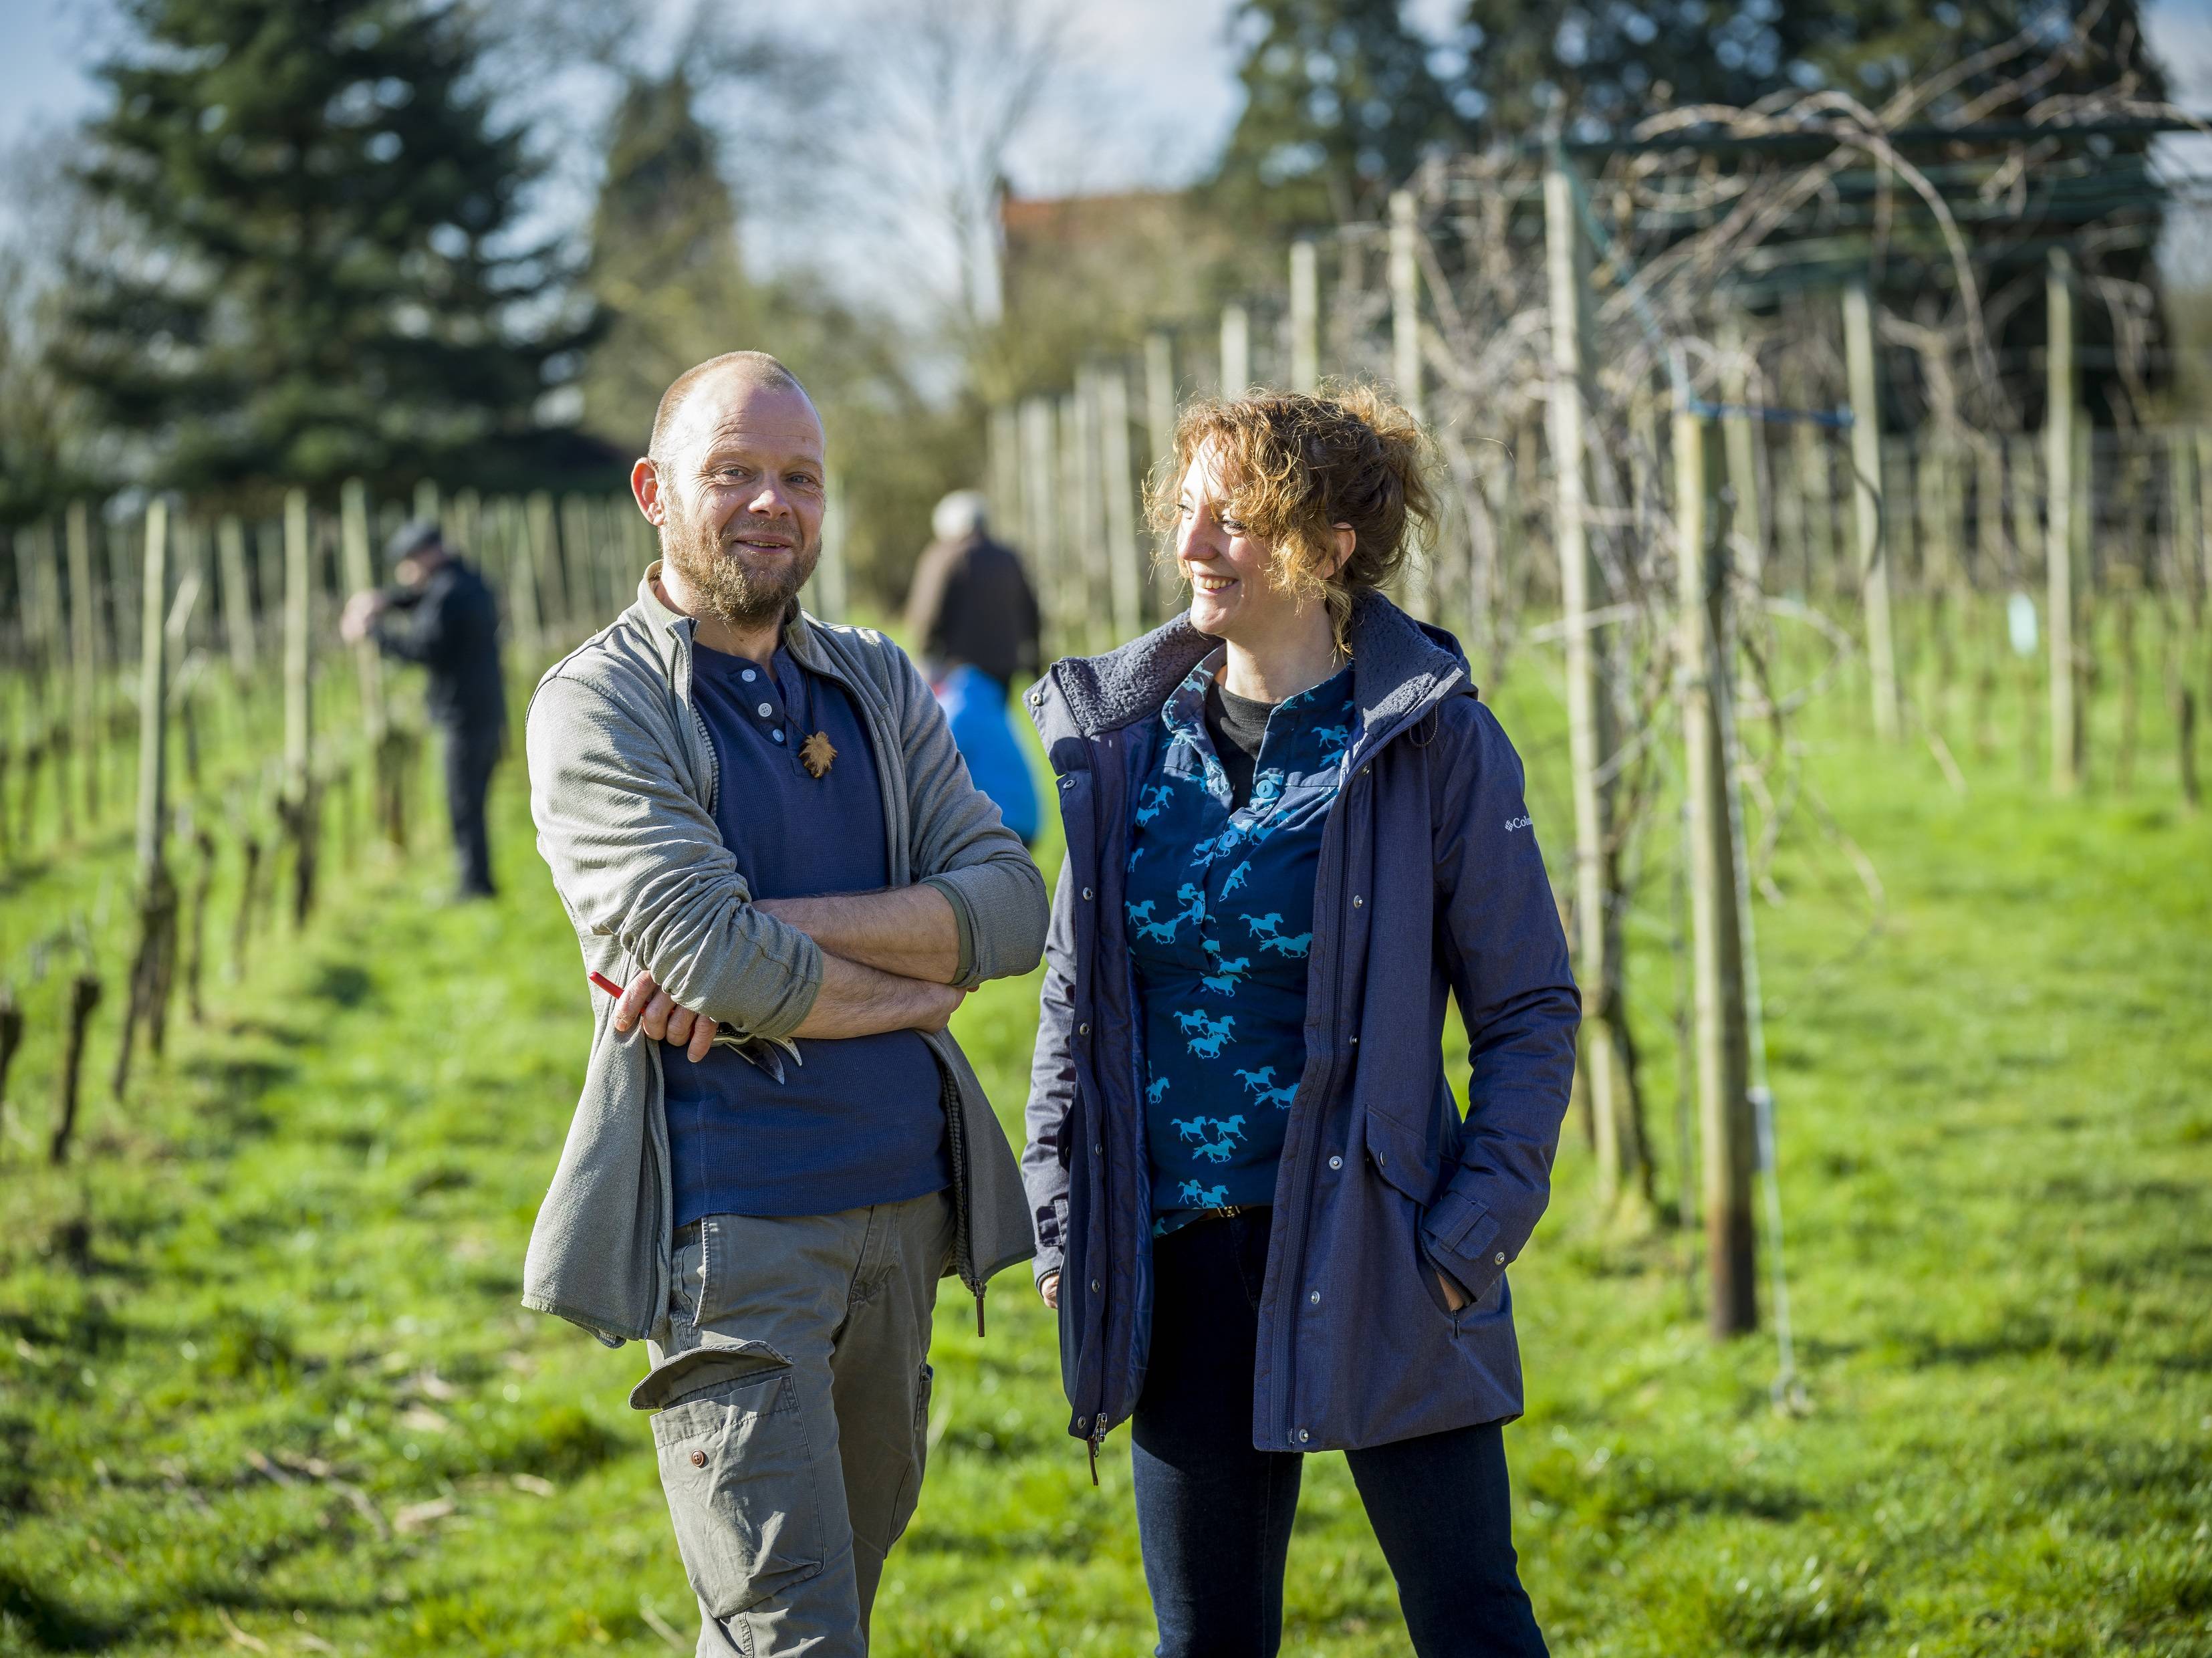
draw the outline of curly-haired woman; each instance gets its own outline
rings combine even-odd
[[[1038,1231],[1038,1288],[1058,1311],[1072,1432],[1097,1449],[1112,1427],[1130,1420],[1139,1538],[1166,1658],[1231,1658],[1278,1650],[1285,1564],[1304,1452],[1344,1448],[1421,1655],[1543,1652],[1512,1549],[1502,1425],[1522,1409],[1506,1271],[1540,1218],[1571,1076],[1578,1001],[1514,749],[1476,695],[1455,641],[1408,617],[1382,593],[1434,516],[1430,451],[1415,422],[1367,390],[1203,403],[1184,415],[1153,513],[1192,589],[1188,614],[1104,657],[1061,660],[1029,696],[1057,777],[1067,847],[1054,910],[1024,1163]],[[1443,1072],[1441,1037],[1447,993],[1458,1002],[1473,1052],[1464,1121]]]

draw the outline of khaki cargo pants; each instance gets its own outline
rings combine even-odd
[[[887,1554],[913,1515],[924,1473],[931,1378],[927,1354],[937,1285],[952,1255],[955,1221],[949,1193],[816,1217],[712,1216],[678,1234],[670,1304],[648,1346],[653,1365],[632,1402],[660,1409],[652,1421],[660,1473],[686,1573],[701,1606],[701,1656],[857,1658],[866,1651],[870,1612]]]

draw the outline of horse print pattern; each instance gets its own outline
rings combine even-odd
[[[1204,720],[1205,690],[1223,658],[1217,650],[1178,687],[1161,710],[1166,738],[1133,807],[1126,913],[1146,1042],[1146,1096],[1154,1215],[1164,1231],[1211,1207],[1272,1203],[1277,1162],[1306,1059],[1304,1028],[1314,884],[1321,836],[1359,727],[1350,670],[1278,706],[1267,720],[1248,804],[1237,809]]]

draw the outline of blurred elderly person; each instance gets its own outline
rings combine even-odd
[[[933,541],[921,556],[911,588],[906,622],[908,637],[934,679],[963,664],[978,669],[998,684],[1002,696],[1011,689],[1017,673],[1031,679],[1041,671],[1039,609],[1035,595],[1016,552],[990,537],[985,501],[976,490],[957,490],[942,498],[933,513]]]
[[[1018,670],[1032,677],[1039,667],[1039,616],[1035,597],[1016,553],[989,537],[984,498],[974,490],[959,490],[943,497],[932,515],[935,539],[921,557],[912,588],[908,615],[908,635],[921,653],[927,674],[976,786],[999,807],[1004,823],[1028,845],[1035,842],[1040,826],[1040,804],[1028,758],[1008,714],[1010,677]]]
[[[417,518],[396,531],[385,549],[397,585],[352,595],[341,618],[341,635],[349,643],[372,637],[382,654],[428,669],[427,711],[442,733],[449,811],[459,862],[459,894],[464,900],[494,896],[485,805],[491,776],[505,749],[506,706],[499,647],[498,601],[477,572],[446,545],[436,521]]]

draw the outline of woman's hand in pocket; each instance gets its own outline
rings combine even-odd
[[[1057,1271],[1047,1274],[1041,1279],[1037,1286],[1043,1303],[1048,1309],[1056,1309],[1060,1275]]]
[[[1449,1310],[1455,1314],[1468,1304],[1470,1298],[1450,1276],[1440,1269],[1431,1269],[1435,1271]]]

